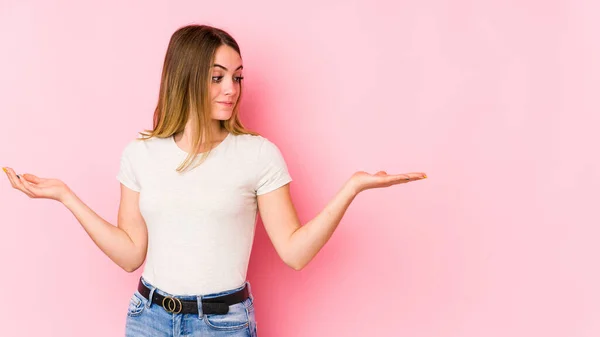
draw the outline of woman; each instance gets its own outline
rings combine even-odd
[[[158,102],[154,115],[153,128],[127,144],[122,152],[118,180],[122,183],[117,227],[105,221],[79,199],[69,187],[58,179],[43,179],[30,174],[18,175],[11,169],[5,169],[12,186],[33,198],[49,198],[63,203],[74,215],[99,248],[126,272],[134,272],[145,262],[144,269],[127,311],[126,336],[256,336],[254,300],[246,274],[254,236],[256,214],[258,210],[267,233],[281,259],[290,267],[299,270],[308,264],[329,239],[351,202],[362,191],[426,178],[423,173],[388,175],[382,171],[372,175],[362,171],[354,174],[320,214],[304,226],[300,224],[290,197],[289,184],[292,180],[283,157],[277,146],[265,138],[244,128],[239,118],[239,104],[242,92],[243,68],[240,50],[235,40],[223,30],[204,25],[190,25],[178,29],[171,37],[164,62]]]

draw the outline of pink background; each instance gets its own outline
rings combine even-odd
[[[259,336],[425,336],[429,337],[600,336],[599,214],[600,162],[598,154],[600,115],[600,5],[595,1],[303,1],[294,3],[278,1],[136,1],[16,1],[0,2],[0,101],[0,164],[20,172],[63,179],[99,216],[116,225],[120,186],[116,179],[121,149],[143,129],[150,127],[156,101],[162,63],[169,38],[177,28],[189,23],[207,23],[228,30],[241,44],[246,81],[242,120],[280,146],[293,176],[292,194],[302,223],[314,218],[354,171],[427,172],[429,179],[391,188],[367,191],[356,198],[331,240],[305,270],[297,272],[285,266],[275,253],[260,221],[248,275],[255,293]],[[127,305],[142,269],[129,275],[109,260],[93,243],[70,212],[56,201],[32,200],[0,180],[0,322],[1,336],[123,336]]]

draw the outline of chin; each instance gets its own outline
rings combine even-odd
[[[232,114],[224,114],[220,113],[222,114],[217,114],[212,116],[213,119],[218,120],[223,120],[221,121],[229,120],[232,116]]]

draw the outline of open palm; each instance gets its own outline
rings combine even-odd
[[[368,189],[377,188],[388,187],[393,185],[400,184],[423,179],[427,177],[425,173],[419,172],[415,172],[391,175],[384,171],[380,171],[374,174],[370,174],[363,171],[358,171],[350,178],[358,192],[360,192]]]
[[[58,179],[45,178],[41,178],[31,174],[17,175],[12,168],[5,168],[4,169],[13,188],[21,191],[31,198],[45,198],[60,201],[68,194],[69,190],[68,186],[65,183]]]

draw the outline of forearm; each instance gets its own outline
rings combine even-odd
[[[308,264],[321,249],[330,238],[340,222],[347,209],[358,193],[349,180],[317,216],[296,230],[290,237],[290,260],[295,269],[299,270]]]
[[[73,214],[97,246],[114,262],[126,271],[130,272],[136,269],[139,264],[139,258],[136,253],[135,244],[124,230],[113,225],[106,221],[98,215],[72,192],[61,201]]]

